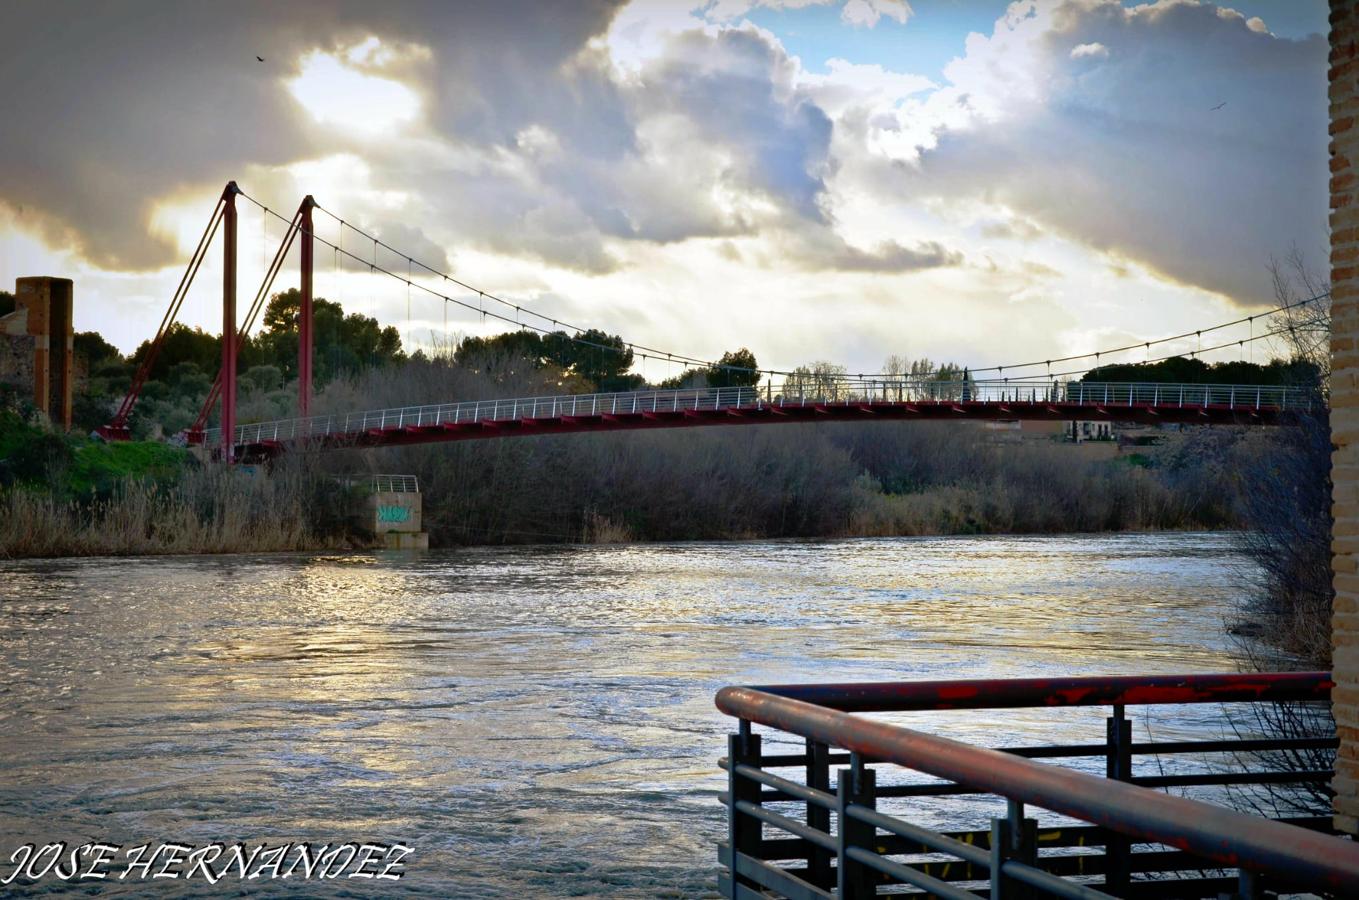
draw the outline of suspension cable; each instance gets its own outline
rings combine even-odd
[[[348,228],[374,243],[375,263],[368,263],[371,272],[379,272],[407,285],[424,291],[437,298],[478,313],[484,322],[488,316],[521,330],[527,329],[546,335],[563,328],[581,333],[588,330],[530,309],[465,282],[417,259],[359,228],[319,204],[314,207],[340,223],[342,244],[344,228]],[[1101,356],[1122,353],[1141,348],[1148,351],[1153,346],[1195,337],[1199,339],[1198,354],[1242,343],[1235,341],[1204,349],[1201,344],[1201,335],[1249,322],[1253,324],[1255,318],[1275,315],[1330,297],[1329,290],[1313,296],[1281,305],[1266,312],[1253,314],[1205,328],[1124,346],[1033,361],[968,369],[971,373],[994,372],[1002,376],[1008,370],[1046,366],[1050,371],[1052,364],[1094,359],[1098,363]],[[795,372],[768,368],[755,368],[721,363],[625,341],[621,347],[569,335],[567,339],[579,345],[621,354],[627,351],[655,357],[663,356],[678,363],[751,374],[790,376]],[[411,266],[416,266],[441,279],[478,295],[478,303],[474,305],[430,288],[413,280]],[[409,261],[407,277],[376,264],[376,249],[378,245]],[[501,305],[507,309],[505,315],[485,308],[486,299]],[[524,313],[550,324],[551,328],[521,320]],[[317,240],[354,259],[358,258],[318,236]],[[863,377],[901,377],[896,373],[874,373]],[[1248,338],[1249,342],[1281,333],[1272,332]],[[263,204],[243,192],[242,197],[263,208]],[[1183,354],[1169,354],[1149,361],[1163,361]],[[1076,374],[1089,370],[1081,369],[1056,375]],[[936,372],[918,373],[917,377],[940,374]],[[507,313],[511,308],[515,312],[512,319]]]
[[[174,324],[189,289],[204,259],[223,218],[226,200],[225,195],[218,199],[213,212],[176,290],[174,295],[143,360],[134,374],[131,385],[110,423],[112,429],[121,429],[125,427],[142,389],[149,377],[153,366],[170,328]]]
[[[974,372],[993,372],[1002,373],[1007,369],[1028,368],[1094,358],[1126,352],[1142,347],[1149,351],[1151,346],[1185,339],[1191,336],[1200,338],[1198,353],[1204,352],[1201,346],[1202,334],[1232,327],[1244,323],[1252,323],[1256,317],[1273,315],[1329,297],[1329,290],[1314,296],[1281,305],[1267,312],[1254,314],[1205,328],[1130,345],[1085,353],[1034,361],[970,369]],[[418,260],[341,219],[335,214],[318,205],[318,209],[365,237],[430,273],[490,300],[516,310],[516,324],[521,310],[544,321],[580,332],[584,330],[578,326],[552,318],[475,287]],[[675,354],[638,344],[624,342],[628,348],[656,355],[662,354],[679,361],[717,368],[720,364],[681,354]],[[791,374],[770,369],[754,369],[738,366],[720,365],[727,370],[776,374]],[[874,373],[874,378],[888,373]]]

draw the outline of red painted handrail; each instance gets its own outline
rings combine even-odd
[[[1195,703],[1328,700],[1334,683],[1329,672],[1302,672],[1294,673],[1200,674],[1149,676],[1112,676],[812,684],[756,686],[757,690],[846,712],[869,712],[1012,708],[1058,706],[1175,704]]]
[[[1354,842],[1212,805],[865,718],[772,691],[808,696],[820,693],[844,703],[874,704],[854,708],[895,709],[940,709],[939,703],[956,701],[941,696],[968,682],[924,682],[917,686],[884,684],[781,687],[777,688],[727,687],[717,693],[716,706],[728,715],[798,735],[1108,828],[1140,841],[1166,844],[1231,868],[1242,868],[1344,896],[1359,896],[1359,847]],[[1026,679],[1007,691],[1003,682],[972,682],[995,690],[994,699],[980,693],[959,698],[953,708],[973,708],[1116,703],[1162,703],[1273,699],[1314,699],[1330,679],[1324,672],[1262,675],[1194,675],[1150,678]],[[1073,683],[1090,690],[1072,692],[1052,688]],[[1140,695],[1135,685],[1154,685]],[[1189,699],[1172,699],[1176,692]]]

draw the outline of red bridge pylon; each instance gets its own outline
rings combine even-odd
[[[298,359],[299,381],[299,414],[305,418],[309,412],[313,375],[313,271],[314,265],[312,211],[316,204],[311,194],[305,197],[291,221],[243,322],[238,325],[236,298],[238,231],[236,196],[242,193],[233,180],[223,190],[147,353],[137,369],[128,392],[111,421],[96,432],[107,440],[130,440],[129,419],[188,292],[219,228],[223,232],[222,344],[221,365],[197,418],[184,435],[190,444],[202,444],[211,410],[221,401],[222,442],[219,453],[222,460],[232,462],[236,451],[230,437],[235,432],[238,353],[263,309],[278,274],[295,239],[301,234],[299,337]]]

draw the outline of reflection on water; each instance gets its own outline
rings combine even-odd
[[[86,560],[0,564],[0,860],[24,840],[236,842],[380,840],[414,845],[400,889],[452,896],[712,894],[716,843],[725,823],[714,796],[724,783],[716,764],[729,725],[712,706],[713,693],[726,683],[1234,670],[1221,621],[1252,571],[1221,534],[871,540],[582,548],[477,549],[407,555]],[[1021,712],[914,720],[966,740],[1033,743],[1103,733],[1097,716]],[[1191,718],[1159,722],[1167,735],[1208,728]],[[144,893],[141,883],[106,887],[113,893]]]

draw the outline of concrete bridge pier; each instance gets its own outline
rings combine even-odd
[[[410,475],[375,475],[372,479],[372,493],[368,496],[366,514],[369,524],[386,549],[429,549],[428,534],[422,527],[422,499],[417,478]]]

